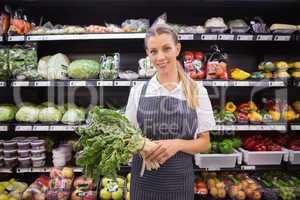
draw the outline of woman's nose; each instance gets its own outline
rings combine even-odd
[[[164,53],[161,51],[159,51],[157,55],[157,59],[160,60],[164,59],[165,57]]]

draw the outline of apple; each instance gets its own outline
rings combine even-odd
[[[117,191],[113,192],[112,193],[112,199],[115,200],[121,200],[123,195],[122,192],[123,192],[121,188],[118,188]]]
[[[62,173],[63,177],[72,179],[74,174],[73,173],[73,169],[68,167],[64,167],[62,171]]]
[[[112,181],[113,180],[105,177],[102,179],[102,185],[103,187],[107,187]]]
[[[119,178],[118,176],[117,181],[117,183],[119,187],[123,187],[125,182],[123,178]]]
[[[112,197],[112,193],[108,191],[108,189],[107,188],[103,188],[102,190],[101,188],[100,195],[100,199],[106,200],[110,200]]]

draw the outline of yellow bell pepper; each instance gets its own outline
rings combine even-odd
[[[272,72],[264,72],[263,74],[265,78],[272,78],[273,76]]]
[[[285,112],[282,113],[282,116],[284,120],[288,122],[296,120],[298,117],[299,119],[299,114],[296,114],[294,110],[290,109],[292,110],[289,110]]]
[[[262,120],[262,116],[257,112],[253,111],[249,113],[248,116],[249,120],[253,122],[261,122]]]
[[[225,110],[229,112],[234,113],[235,112],[237,108],[235,104],[234,103],[230,101],[231,102],[227,102],[225,106]]]
[[[252,111],[257,111],[258,110],[256,105],[253,101],[249,101],[248,103],[249,105],[249,109]]]
[[[279,121],[281,116],[280,112],[274,111],[270,110],[272,111],[269,111],[270,116],[271,114],[272,121],[277,122],[275,121]]]
[[[293,102],[293,106],[296,111],[296,112],[300,113],[300,100]]]
[[[279,69],[288,69],[289,67],[288,63],[284,61],[278,61],[280,62],[276,62],[276,67]]]
[[[248,79],[251,75],[251,74],[245,71],[238,68],[234,68],[233,71],[232,69],[230,74],[232,79],[237,80],[244,80]]]

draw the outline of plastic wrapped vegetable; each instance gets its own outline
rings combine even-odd
[[[207,72],[206,77],[208,80],[219,79],[227,80],[228,79],[227,66],[227,61],[228,57],[226,53],[222,53],[219,49],[217,45],[215,45],[211,47],[211,53],[209,56],[207,63]]]
[[[72,108],[68,110],[67,110],[64,114],[61,121],[65,124],[79,124],[85,121],[85,112],[83,110],[76,108]]]
[[[15,117],[16,111],[16,107],[14,105],[8,104],[1,104],[0,107],[0,122],[9,121],[14,119]]]
[[[10,49],[9,50],[9,69],[14,78],[22,80],[27,79],[32,80],[36,80],[41,78],[41,77],[37,71],[37,53],[36,49],[34,45],[28,45],[30,44],[23,46],[17,45]]]
[[[43,75],[45,75],[47,74],[47,76],[42,76],[46,79],[53,80],[63,80],[67,79],[68,68],[70,63],[69,58],[65,55],[61,53],[57,53],[49,58],[45,57],[41,59],[43,59],[42,62],[40,60],[39,67],[39,68]],[[47,73],[45,73],[45,71],[47,71]],[[45,70],[46,69],[47,69],[49,70]]]
[[[41,109],[39,113],[39,121],[42,122],[53,122],[55,123],[60,121],[62,117],[62,114],[59,109],[58,109],[54,107],[47,107],[42,109]]]
[[[151,64],[149,57],[145,57],[147,58],[142,58],[138,61],[139,65],[139,77],[143,78],[147,78],[151,77],[156,73],[156,69],[154,65]]]
[[[116,53],[112,56],[107,56],[105,55],[101,57],[100,64],[100,69],[99,78],[103,80],[110,79],[115,79],[118,77],[120,61],[120,54],[118,53]]]
[[[0,47],[0,81],[4,81],[8,79],[9,77],[8,56],[8,50],[6,48],[2,47]]]
[[[149,26],[149,20],[145,19],[128,19],[124,21],[121,26],[122,26],[122,29],[126,32],[146,32],[148,30]]]
[[[17,111],[16,116],[16,120],[22,122],[32,122],[34,123],[38,121],[40,109],[37,108],[33,106],[23,106]]]
[[[99,73],[99,63],[93,60],[83,59],[79,59],[81,60],[76,60],[71,63],[68,69],[68,73],[69,77],[77,79],[83,79],[83,80],[87,79],[91,79],[96,78]]]
[[[232,20],[228,22],[228,27],[230,28],[230,32],[233,33],[246,33],[250,28],[244,20],[240,19],[235,19],[237,20]]]

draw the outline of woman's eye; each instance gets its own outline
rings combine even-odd
[[[155,54],[157,52],[155,50],[151,50],[150,52],[151,54]]]

